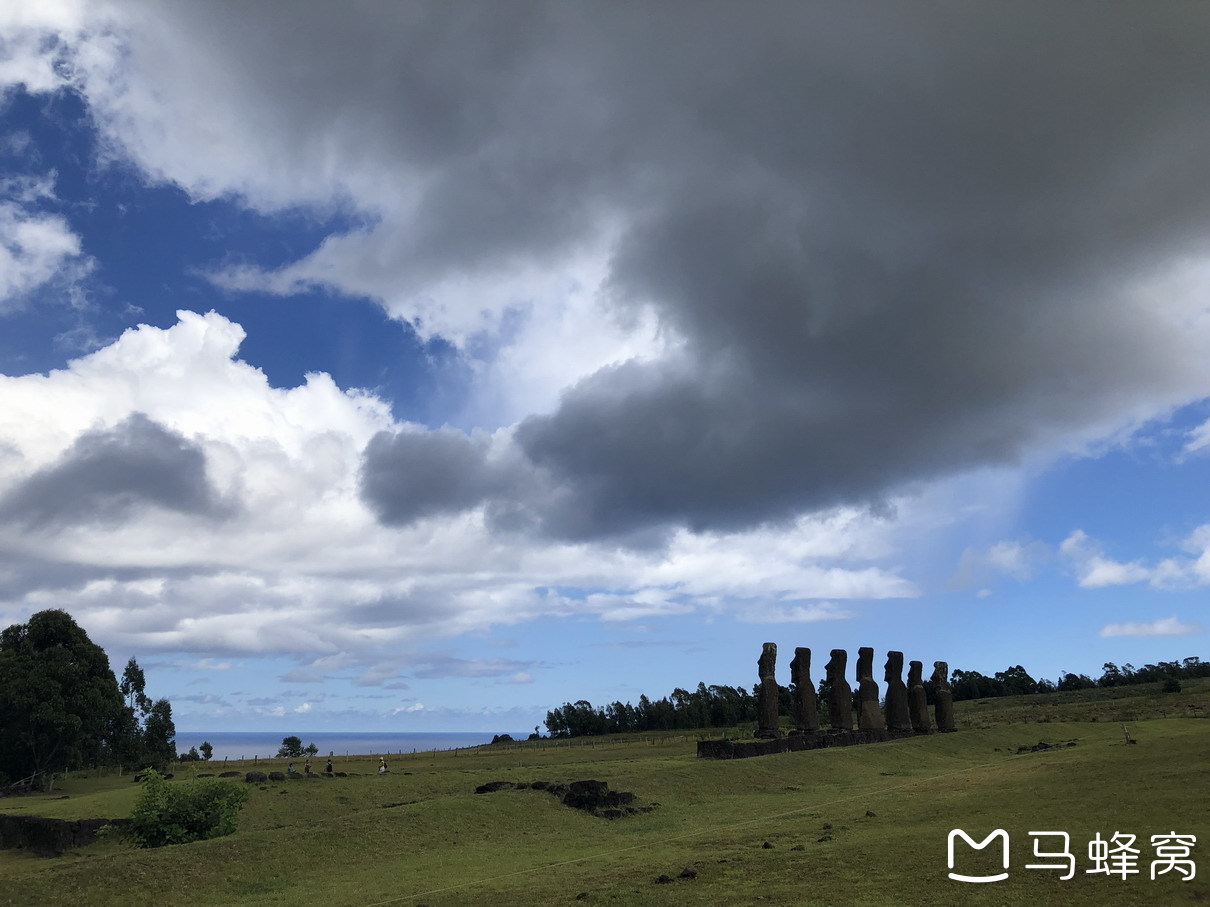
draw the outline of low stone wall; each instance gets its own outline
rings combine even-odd
[[[128,823],[130,819],[89,819],[73,820],[17,815],[0,815],[0,849],[23,849],[45,856],[55,856],[71,849],[92,843],[96,838],[98,829],[106,824],[120,826]]]
[[[772,739],[741,741],[722,740],[698,741],[697,754],[699,758],[733,759],[831,747],[838,747],[890,741],[914,736],[918,733],[911,730],[868,729],[844,731],[822,731],[804,734],[794,734]]]

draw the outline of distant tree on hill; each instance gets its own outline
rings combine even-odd
[[[165,698],[160,698],[151,705],[144,723],[143,734],[143,753],[142,764],[163,771],[176,758],[175,731],[170,702]]]
[[[171,706],[167,699],[153,701],[146,693],[145,673],[132,656],[124,669],[119,689],[126,701],[121,714],[115,722],[110,736],[112,756],[120,764],[141,767],[153,767],[163,771],[177,756],[174,739],[175,728],[171,715]]]
[[[313,742],[306,746],[303,750],[303,754],[307,756],[315,756],[318,752],[318,746]]]
[[[203,741],[199,748],[201,756],[205,761],[210,761],[213,755],[213,746],[207,741]]]
[[[302,741],[298,736],[291,735],[283,738],[282,744],[277,753],[277,757],[296,758],[301,758],[304,753]]]

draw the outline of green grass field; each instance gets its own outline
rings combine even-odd
[[[500,905],[505,904],[797,904],[868,905],[1210,904],[1210,760],[1210,681],[1199,681],[1172,695],[1145,687],[958,703],[959,733],[864,746],[727,761],[697,760],[694,735],[498,746],[394,759],[391,775],[373,775],[376,756],[345,761],[336,768],[363,774],[343,779],[273,783],[254,788],[237,833],[225,839],[142,851],[111,838],[53,859],[0,850],[0,904]],[[128,815],[138,791],[128,776],[70,777],[51,795],[0,799],[0,811],[69,818]],[[654,811],[610,822],[567,807],[540,790],[508,790],[476,796],[472,790],[488,780],[570,780],[603,779],[615,790],[632,791]],[[1009,879],[979,886],[947,879],[947,835],[957,826],[978,840],[1000,827],[1011,835]],[[1136,834],[1139,874],[1127,877],[1089,874],[1088,841],[1117,832]],[[1195,879],[1184,882],[1175,870],[1151,880],[1152,834],[1194,834]],[[1032,869],[1031,831],[1069,832],[1077,875],[1062,882],[1059,871]],[[972,875],[999,871],[998,854],[958,845],[956,871]],[[1078,745],[1019,755],[1017,749],[1040,741]],[[1139,743],[1125,744],[1122,719]],[[685,867],[697,871],[694,879],[678,878]]]

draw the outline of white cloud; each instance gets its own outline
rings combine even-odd
[[[675,533],[664,549],[636,550],[601,544],[551,542],[491,529],[479,510],[428,519],[403,529],[383,528],[358,498],[361,451],[378,430],[396,428],[385,402],[363,392],[341,389],[325,374],[312,374],[297,388],[273,388],[258,369],[236,358],[244,330],[218,314],[182,312],[172,328],[133,328],[109,345],[44,376],[0,377],[0,497],[64,458],[82,433],[113,429],[138,412],[203,455],[206,481],[228,506],[220,516],[206,516],[151,507],[128,509],[116,523],[67,522],[31,531],[13,523],[0,526],[0,599],[14,619],[44,607],[66,607],[106,644],[141,652],[195,651],[211,659],[196,666],[219,670],[223,653],[296,655],[308,659],[282,679],[312,683],[353,668],[364,684],[377,685],[401,673],[404,653],[431,640],[545,616],[592,615],[617,622],[664,614],[739,612],[798,621],[841,617],[833,605],[802,605],[803,600],[874,599],[917,596],[920,589],[881,561],[896,549],[897,534],[913,532],[913,502],[902,502],[899,522],[883,521],[861,510],[841,509],[800,519],[790,526],[731,533]],[[529,673],[527,664],[502,664],[493,677]],[[750,609],[764,602],[776,603],[766,616]],[[508,444],[506,431],[490,442]]]
[[[67,74],[64,67],[71,57],[73,46],[82,38],[87,4],[82,0],[40,0],[36,3],[8,2],[0,4],[0,96],[7,89],[19,84],[32,93],[54,91],[67,83]]]
[[[854,611],[844,609],[832,602],[820,602],[807,605],[802,604],[754,606],[741,611],[737,619],[749,623],[806,623],[822,621],[850,619],[857,616]]]
[[[1140,560],[1121,562],[1106,557],[1100,544],[1078,528],[1060,545],[1060,552],[1073,565],[1081,588],[1096,588],[1145,582],[1154,588],[1164,590],[1186,589],[1210,584],[1210,524],[1198,527],[1180,543],[1187,556],[1164,558],[1150,566]]]
[[[1103,637],[1126,636],[1184,636],[1200,634],[1204,631],[1200,624],[1194,623],[1183,623],[1173,616],[1150,622],[1128,622],[1109,624],[1102,628],[1099,635]]]
[[[994,577],[1007,576],[1019,582],[1030,579],[1038,565],[1050,555],[1050,548],[1041,542],[1023,542],[1015,540],[1003,540],[985,549],[969,547],[964,550],[955,573],[946,586],[952,589],[966,589],[989,582]]]
[[[1097,588],[1153,581],[1157,574],[1139,562],[1123,563],[1106,557],[1097,543],[1081,530],[1077,528],[1060,544],[1060,553],[1069,559],[1076,570],[1079,585],[1083,588]]]
[[[0,314],[17,307],[34,292],[53,283],[61,286],[69,297],[75,288],[93,268],[92,259],[82,254],[80,239],[63,217],[40,211],[33,205],[10,201],[0,201]],[[6,193],[0,190],[0,199]]]

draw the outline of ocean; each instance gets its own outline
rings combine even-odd
[[[491,742],[493,733],[388,733],[292,732],[301,739],[304,747],[312,743],[316,745],[319,757],[355,755],[385,755],[471,747]],[[175,738],[177,753],[183,753],[207,740],[213,747],[213,760],[262,758],[275,756],[286,734],[259,732],[220,732],[178,731]],[[529,735],[522,733],[512,733],[513,738],[523,740]]]

